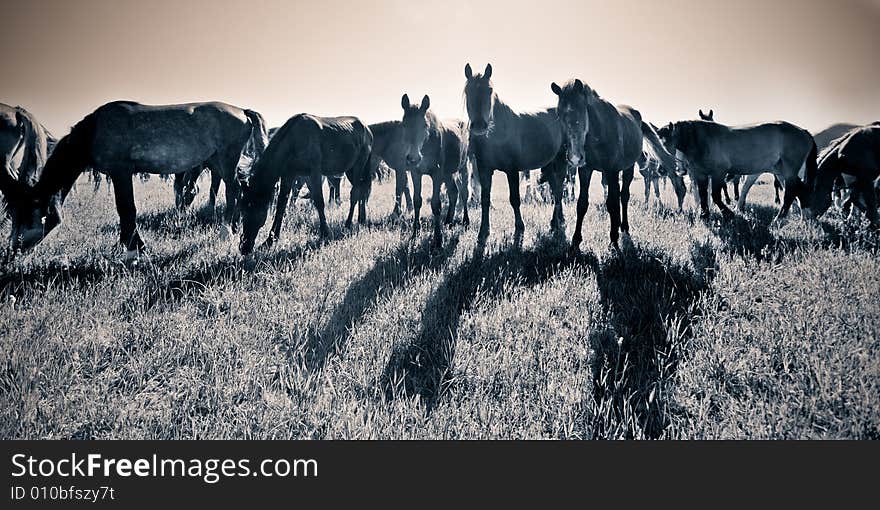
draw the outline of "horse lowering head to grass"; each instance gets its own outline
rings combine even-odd
[[[551,89],[558,97],[557,111],[567,142],[568,162],[578,168],[580,187],[577,209],[577,222],[571,248],[577,248],[582,240],[581,230],[584,216],[588,207],[589,186],[593,170],[601,171],[608,187],[606,205],[610,219],[610,239],[614,246],[618,246],[619,230],[629,232],[628,215],[629,187],[634,175],[634,166],[643,152],[647,151],[667,168],[675,169],[675,159],[666,149],[651,126],[643,122],[640,112],[626,105],[615,106],[601,98],[595,91],[578,79],[573,79],[560,86],[552,82]],[[622,187],[619,179],[622,173]]]
[[[790,123],[778,122],[736,127],[731,127],[713,122],[699,120],[671,123],[659,131],[670,148],[677,151],[684,158],[699,191],[701,214],[706,219],[709,215],[707,188],[711,178],[712,198],[726,218],[734,214],[721,200],[721,189],[728,174],[748,175],[772,172],[785,182],[785,199],[776,219],[780,219],[786,216],[795,197],[800,197],[803,209],[808,209],[808,194],[803,182],[811,182],[816,170],[816,145],[810,133]]]
[[[489,214],[491,202],[492,175],[496,169],[507,173],[510,195],[509,200],[515,216],[515,234],[518,239],[525,231],[520,209],[520,173],[538,168],[546,170],[554,195],[555,204],[551,227],[555,229],[562,226],[562,180],[564,176],[564,169],[555,164],[556,156],[562,154],[563,140],[561,127],[554,108],[546,108],[531,112],[516,112],[499,98],[492,81],[493,68],[489,63],[482,74],[474,74],[469,63],[465,67],[466,81],[464,91],[468,119],[469,145],[474,171],[479,175],[482,215],[479,237],[484,240],[489,234]]]
[[[16,216],[27,197],[21,194],[21,190],[30,186],[38,177],[45,164],[50,148],[50,143],[54,140],[38,121],[26,109],[19,107],[13,107],[0,103],[0,165],[0,190],[3,209],[3,216],[0,222],[5,223],[7,214],[12,216],[14,225],[19,221]],[[15,228],[13,230],[13,241],[16,236]]]
[[[86,169],[93,168],[107,174],[112,182],[120,224],[121,242],[130,255],[145,248],[134,223],[136,216],[132,180],[134,173],[176,174],[194,168],[206,166],[221,173],[227,181],[227,196],[229,203],[226,213],[228,223],[233,223],[233,213],[238,196],[235,172],[243,147],[253,138],[260,153],[265,142],[266,132],[259,114],[222,103],[199,103],[165,106],[149,106],[127,101],[118,101],[103,105],[80,121],[57,144],[39,177],[33,185],[18,183],[16,191],[21,198],[15,205],[12,249],[28,250],[38,243],[61,222],[60,207],[77,178]]]
[[[815,180],[813,185],[811,202],[815,216],[819,217],[827,211],[832,202],[832,191],[835,180],[842,178],[845,186],[850,190],[849,200],[859,208],[869,219],[873,228],[880,228],[880,218],[877,211],[877,197],[875,191],[875,183],[880,177],[880,122],[853,129],[833,142],[820,154]]]
[[[271,232],[264,245],[268,249],[279,239],[283,218],[295,179],[302,176],[309,178],[310,195],[319,215],[321,237],[329,237],[329,230],[325,215],[322,188],[322,176],[333,177],[347,176],[351,184],[350,207],[345,226],[350,228],[355,206],[359,205],[359,222],[366,222],[366,206],[375,170],[371,165],[372,132],[357,117],[322,117],[306,114],[299,114],[290,118],[275,134],[262,156],[247,174],[241,176],[243,194],[242,223],[240,250],[245,256],[252,253],[257,235],[265,222],[273,198],[276,183],[280,181],[276,212]]]
[[[458,172],[466,167],[467,145],[463,128],[459,121],[441,121],[429,110],[430,102],[429,96],[425,95],[419,105],[411,104],[408,95],[404,94],[401,100],[403,115],[401,122],[401,147],[413,181],[414,209],[413,237],[417,234],[420,223],[419,215],[422,203],[421,192],[422,175],[431,175],[433,190],[431,204],[434,221],[434,243],[436,247],[442,245],[440,188],[442,183],[446,185],[449,201],[446,223],[452,224],[459,192],[455,177]],[[463,212],[465,224],[469,222],[467,208]],[[465,185],[463,200],[467,201],[467,190]]]

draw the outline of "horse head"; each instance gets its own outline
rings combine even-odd
[[[589,121],[588,107],[592,92],[579,78],[566,83],[561,87],[553,81],[550,89],[558,96],[557,113],[562,126],[563,132],[567,140],[569,163],[574,166],[581,166],[585,160],[585,148],[586,138],[590,128]]]
[[[491,81],[492,71],[492,64],[487,64],[483,74],[473,74],[470,64],[467,64],[465,68],[466,83],[465,88],[465,102],[470,125],[470,133],[479,136],[486,136],[491,130],[493,123],[493,114],[494,96],[493,85]]]
[[[415,105],[411,104],[407,94],[403,94],[401,101],[401,105],[404,112],[401,124],[402,143],[404,155],[407,163],[411,165],[418,165],[422,159],[422,148],[429,135],[429,123],[426,115],[430,104],[429,96],[425,95],[422,100],[420,105]]]

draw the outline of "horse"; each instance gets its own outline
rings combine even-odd
[[[635,109],[625,105],[615,106],[600,97],[595,91],[578,79],[567,81],[562,87],[552,82],[551,89],[558,97],[557,111],[564,134],[567,140],[568,162],[578,168],[580,188],[577,206],[577,221],[571,247],[576,250],[582,241],[581,230],[584,216],[588,207],[589,186],[593,170],[600,171],[604,177],[607,185],[606,207],[610,217],[610,237],[612,245],[617,249],[620,229],[625,233],[629,232],[628,215],[629,187],[633,177],[635,164],[644,151],[648,151],[667,168],[675,169],[675,159],[667,150],[652,127],[642,120],[641,114]]]
[[[729,173],[725,178],[725,183],[722,187],[725,203],[730,204],[731,200],[726,183],[732,183],[734,190],[734,199],[738,204],[737,208],[741,210],[745,204],[745,196],[760,176],[759,174],[748,175],[745,179],[742,194],[740,191],[740,185],[743,180],[743,176],[733,173]],[[780,204],[780,199],[779,194],[783,187],[778,178],[774,177],[775,204]],[[708,114],[704,113],[701,109],[697,112],[700,120],[714,122],[714,112],[711,108]],[[693,189],[695,202],[699,205],[700,201],[699,195],[695,186]]]
[[[372,134],[368,127],[355,117],[320,117],[303,113],[292,117],[278,130],[261,157],[246,174],[240,176],[243,194],[242,231],[239,248],[243,255],[251,255],[260,228],[264,225],[274,194],[275,185],[280,181],[276,212],[270,233],[263,245],[267,250],[279,239],[283,218],[294,181],[298,177],[308,177],[312,201],[318,212],[321,238],[327,238],[330,234],[325,215],[323,194],[321,190],[322,176],[335,177],[346,175],[352,185],[349,214],[345,224],[347,228],[351,226],[355,206],[359,205],[359,222],[366,222],[366,202],[369,197],[374,170],[371,162]]]
[[[13,217],[16,211],[16,204],[20,198],[14,192],[21,186],[30,185],[39,175],[54,144],[55,140],[30,112],[19,106],[15,107],[0,103],[0,165],[0,206],[3,210],[1,221],[3,225],[9,217]]]
[[[401,106],[404,111],[400,126],[402,147],[405,159],[409,167],[413,183],[414,219],[412,236],[416,237],[420,224],[420,210],[422,205],[421,190],[422,175],[431,175],[433,190],[431,205],[434,221],[433,242],[435,247],[442,246],[441,218],[441,184],[446,184],[449,203],[445,224],[452,224],[458,199],[459,191],[455,178],[463,168],[466,173],[467,139],[464,133],[464,124],[459,121],[441,121],[430,109],[430,98],[426,94],[419,105],[410,104],[409,96],[405,93],[401,99]],[[469,224],[468,210],[464,207],[463,216],[463,224]],[[462,201],[467,202],[467,187],[464,185]]]
[[[96,169],[108,175],[113,184],[116,206],[120,221],[120,240],[126,251],[126,257],[134,256],[145,248],[136,227],[136,212],[132,180],[135,173],[172,174],[206,166],[221,174],[226,182],[228,205],[225,218],[227,226],[234,225],[238,189],[236,169],[242,150],[248,142],[253,143],[257,154],[261,154],[266,143],[266,132],[261,115],[256,112],[217,102],[154,106],[128,101],[114,101],[100,107],[77,123],[57,144],[34,185],[20,183],[15,190],[22,199],[17,202],[12,248],[27,251],[44,239],[61,221],[60,208],[78,176],[88,168]]]
[[[562,202],[562,179],[564,172],[559,161],[562,156],[563,134],[555,108],[547,108],[531,112],[517,112],[503,102],[495,92],[492,80],[492,67],[489,63],[482,74],[474,74],[469,63],[465,67],[466,82],[464,92],[468,121],[467,127],[469,152],[472,156],[473,171],[479,175],[481,202],[481,223],[478,236],[482,241],[488,237],[492,179],[493,172],[498,169],[507,175],[510,193],[509,200],[515,219],[515,238],[519,241],[525,229],[520,210],[520,172],[541,168],[549,178],[554,197],[554,210],[550,228],[557,230],[563,223]]]
[[[700,198],[701,215],[705,220],[709,215],[707,189],[710,178],[712,183],[712,198],[725,218],[733,217],[733,212],[722,202],[721,193],[724,177],[730,173],[745,175],[759,174],[770,171],[781,177],[785,184],[784,201],[776,219],[780,220],[786,216],[795,197],[800,197],[803,209],[809,198],[804,181],[811,182],[816,170],[816,144],[808,131],[783,121],[755,125],[732,127],[709,121],[693,120],[671,123],[660,130],[660,136],[667,142],[667,146],[677,151],[689,166],[698,189]]]
[[[391,217],[397,218],[402,214],[401,201],[405,199],[407,210],[411,211],[413,207],[413,202],[408,183],[406,156],[403,149],[401,121],[397,120],[373,123],[368,126],[373,135],[373,147],[372,151],[373,165],[377,166],[382,162],[395,173],[395,201]]]
[[[643,178],[645,189],[645,198],[644,207],[647,209],[649,205],[649,199],[651,187],[653,186],[656,201],[660,200],[659,180],[664,176],[668,177],[673,184],[673,187],[677,197],[678,207],[678,211],[682,210],[684,201],[686,194],[686,186],[682,177],[677,173],[676,168],[669,169],[663,168],[659,160],[651,156],[650,152],[644,151],[639,157],[636,164]],[[602,185],[604,191],[607,186],[606,180],[603,173]],[[656,132],[658,128],[649,122],[650,127]],[[607,200],[607,189],[605,194]]]
[[[865,126],[855,128],[836,140],[821,153],[813,186],[811,203],[815,219],[826,212],[832,202],[832,191],[835,181],[840,177],[851,191],[849,201],[857,206],[866,215],[874,229],[880,228],[880,217],[878,219],[876,186],[880,177],[880,121]]]

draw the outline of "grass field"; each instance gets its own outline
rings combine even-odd
[[[150,249],[149,259],[123,265],[112,196],[106,187],[95,193],[83,178],[64,206],[65,222],[31,256],[3,267],[0,280],[0,437],[7,438],[738,438],[880,438],[880,266],[877,235],[866,235],[860,222],[830,211],[820,229],[803,224],[797,212],[783,226],[769,226],[776,209],[768,180],[752,189],[750,209],[725,225],[716,213],[708,225],[695,217],[690,192],[684,215],[664,207],[643,208],[641,180],[633,183],[630,239],[619,254],[608,247],[608,221],[597,177],[594,181],[581,255],[566,253],[574,222],[574,204],[566,204],[567,238],[549,235],[550,206],[536,202],[523,205],[526,233],[521,247],[513,246],[513,219],[502,174],[495,175],[491,236],[484,246],[477,244],[478,211],[470,211],[477,224],[445,231],[444,249],[430,249],[430,207],[426,200],[422,236],[410,241],[409,222],[390,221],[392,185],[376,184],[370,204],[371,225],[347,233],[341,229],[345,207],[330,210],[332,241],[319,243],[312,204],[301,200],[288,213],[281,243],[246,267],[237,252],[237,241],[222,241],[205,213],[175,214],[170,184],[155,178],[136,187],[140,231]],[[206,184],[195,205],[204,206]],[[670,186],[663,202],[674,202]]]

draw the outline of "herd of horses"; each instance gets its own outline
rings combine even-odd
[[[797,198],[805,219],[815,219],[829,208],[836,192],[867,215],[873,229],[879,227],[876,184],[880,175],[880,121],[863,126],[837,125],[816,136],[786,121],[734,127],[715,122],[712,109],[697,120],[682,120],[657,128],[631,106],[611,104],[579,78],[551,86],[557,106],[523,113],[506,104],[495,90],[491,63],[480,74],[465,66],[464,98],[468,120],[441,120],[431,110],[427,94],[416,105],[404,94],[401,119],[368,125],[355,117],[320,117],[308,114],[295,115],[277,129],[268,130],[260,113],[218,102],[154,106],[119,100],[101,106],[73,126],[67,135],[57,141],[25,108],[0,105],[0,192],[11,227],[11,252],[29,251],[61,223],[63,203],[80,174],[88,170],[104,174],[112,183],[120,225],[120,241],[131,257],[146,248],[137,230],[132,176],[138,173],[174,175],[177,205],[186,206],[195,198],[195,182],[206,168],[211,174],[209,205],[213,208],[220,182],[224,183],[227,203],[222,220],[225,234],[240,229],[240,252],[250,256],[273,203],[277,209],[263,249],[269,249],[279,239],[289,198],[306,185],[318,215],[320,236],[328,236],[322,181],[329,181],[332,201],[339,202],[340,179],[345,176],[352,185],[346,227],[351,226],[356,208],[359,222],[366,221],[366,207],[381,164],[391,169],[396,177],[394,215],[400,215],[402,196],[409,201],[408,172],[413,184],[413,236],[420,226],[422,176],[432,176],[433,244],[442,245],[442,223],[453,224],[459,198],[463,204],[462,224],[469,224],[467,204],[471,187],[481,203],[480,239],[489,235],[492,176],[496,170],[506,174],[517,237],[525,231],[521,213],[520,174],[540,168],[542,182],[549,183],[553,204],[551,230],[564,230],[563,193],[567,178],[576,171],[579,185],[572,249],[580,247],[592,173],[601,172],[610,224],[610,241],[616,247],[621,234],[629,232],[628,205],[635,168],[644,176],[646,204],[652,185],[659,199],[658,180],[666,177],[673,184],[680,210],[686,194],[685,175],[689,176],[702,217],[709,218],[709,195],[726,220],[735,213],[728,207],[727,183],[732,182],[740,210],[751,186],[760,174],[773,173],[777,190],[784,193],[777,219],[784,218]],[[447,215],[441,218],[443,187],[448,198]]]

